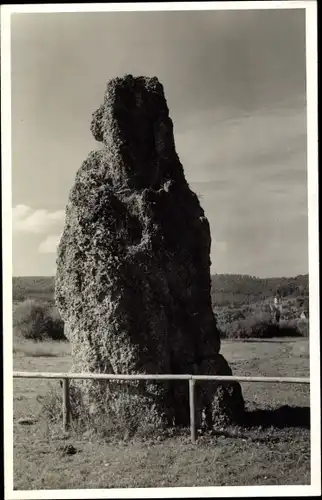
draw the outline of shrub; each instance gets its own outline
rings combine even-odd
[[[258,338],[291,337],[308,336],[307,329],[304,324],[300,327],[300,322],[293,322],[287,323],[283,322],[279,325],[273,323],[270,315],[265,313],[258,314],[250,315],[244,320],[234,321],[225,325],[221,325],[221,338],[234,339]]]
[[[279,335],[279,329],[278,325],[268,322],[260,321],[260,322],[252,324],[250,328],[251,335],[250,336],[254,338],[269,338],[278,337]]]
[[[285,326],[296,330],[302,337],[309,337],[309,321],[307,320],[296,319],[291,321],[286,325]]]
[[[305,322],[303,321],[299,322],[297,327],[299,331],[303,337],[309,337],[309,322]]]
[[[51,319],[51,327],[48,333],[48,335],[51,339],[56,340],[66,340],[66,338],[64,334],[64,323],[60,315],[58,310],[55,306],[51,305],[48,311],[49,314]]]
[[[226,306],[228,307],[221,308],[217,310],[216,311],[216,315],[218,318],[219,323],[224,323],[222,324],[229,323],[242,319],[245,319],[245,312],[237,308],[234,308],[230,306]]]
[[[287,323],[283,325],[280,325],[279,330],[279,337],[297,337],[306,336],[304,335],[303,335],[297,324],[287,324]]]
[[[56,308],[51,303],[42,303],[29,299],[22,302],[15,307],[13,313],[13,324],[14,334],[25,339],[31,339],[36,341],[40,341],[49,338],[53,340],[61,340],[65,339],[63,322]]]

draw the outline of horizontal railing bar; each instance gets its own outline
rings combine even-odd
[[[191,379],[191,375],[176,375],[158,374],[154,375],[148,374],[140,374],[136,375],[132,374],[106,374],[84,373],[61,373],[27,372],[13,372],[13,378],[37,378],[60,379],[66,378],[75,379],[114,380],[183,380],[187,380]]]
[[[310,384],[310,378],[290,377],[269,377],[259,376],[255,377],[247,376],[230,376],[208,375],[174,374],[106,374],[84,373],[61,373],[39,372],[19,372],[15,371],[12,376],[15,378],[32,378],[55,379],[67,379],[118,380],[195,380],[204,381],[249,382],[280,383],[303,384]]]
[[[310,384],[310,378],[290,377],[276,377],[254,376],[255,377],[247,376],[217,376],[197,375],[193,375],[192,378],[196,380],[216,380],[221,381],[252,382],[256,382],[279,383],[287,383]]]

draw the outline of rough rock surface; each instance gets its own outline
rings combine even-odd
[[[175,149],[172,123],[162,87],[157,78],[135,77],[128,75],[108,82],[103,104],[93,115],[91,129],[95,139],[103,143],[102,149],[90,153],[77,173],[68,201],[64,230],[58,250],[56,285],[56,302],[66,326],[66,335],[72,344],[73,370],[103,373],[170,373],[231,374],[229,366],[219,353],[220,339],[211,305],[210,254],[211,241],[209,224],[197,197],[190,189]],[[150,413],[167,423],[187,424],[189,420],[188,382],[158,382],[146,382],[100,385],[100,395],[84,386],[84,394],[93,399],[104,396],[117,411],[124,411],[124,400],[135,402],[136,408],[141,404],[145,414]],[[200,422],[203,408],[216,420],[222,417],[239,418],[245,408],[239,384],[218,387],[211,383],[199,383],[197,387],[197,414]]]

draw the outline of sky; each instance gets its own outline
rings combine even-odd
[[[65,206],[77,171],[91,150],[99,148],[89,130],[92,112],[101,104],[107,80],[125,74],[157,76],[163,85],[174,126],[176,148],[190,186],[198,195],[210,223],[212,239],[211,256],[211,273],[237,273],[263,277],[294,276],[308,272],[308,220],[307,211],[305,10],[277,10],[82,13],[12,14],[11,26],[13,269],[13,276],[55,275],[56,251],[63,227]]]

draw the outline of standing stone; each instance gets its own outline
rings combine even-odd
[[[162,86],[156,78],[127,76],[108,81],[103,103],[93,115],[91,130],[95,139],[103,143],[102,149],[91,152],[77,173],[66,210],[65,226],[58,250],[56,285],[56,302],[66,326],[66,335],[72,344],[73,371],[122,374],[156,374],[169,373],[232,374],[228,364],[220,354],[220,338],[211,304],[210,253],[211,240],[209,224],[197,197],[190,189],[175,149],[173,127]],[[87,404],[104,399],[116,414],[126,411],[144,415],[148,421],[168,424],[187,425],[189,421],[188,382],[140,382],[104,384],[87,383],[80,386]],[[197,421],[201,422],[202,410],[206,409],[210,426],[219,419],[238,420],[243,412],[244,404],[239,384],[197,383]]]

